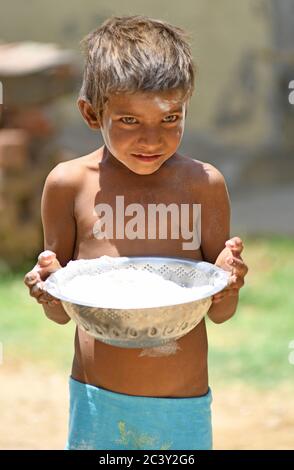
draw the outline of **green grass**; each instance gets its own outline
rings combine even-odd
[[[294,240],[283,238],[261,238],[245,240],[244,258],[251,269],[247,275],[245,287],[241,290],[239,307],[234,317],[223,324],[217,324],[207,321],[209,342],[209,366],[211,383],[242,381],[259,386],[272,386],[285,382],[294,381],[294,366],[289,363],[290,348],[289,344],[294,338]],[[45,318],[42,307],[30,298],[22,281],[23,275],[8,274],[0,279],[0,340],[3,345],[4,361],[18,361],[45,362],[52,367],[64,369],[70,367],[73,351],[74,324],[58,325]]]
[[[47,319],[41,306],[33,299],[29,295],[27,289],[23,283],[23,275],[10,275],[5,278],[0,278],[0,340],[3,346],[3,358],[4,362],[27,361],[48,363],[48,365],[63,369],[68,368],[72,359],[73,349],[74,324],[71,322],[65,325],[59,325]]]
[[[294,240],[279,238],[247,240],[244,255],[250,270],[246,279],[246,285],[240,292],[240,300],[237,312],[233,318],[222,324],[217,325],[209,322],[208,327],[209,343],[210,347],[209,360],[211,381],[223,382],[242,381],[260,386],[271,387],[283,382],[294,381],[294,366],[289,363],[290,348],[289,344],[294,338]]]

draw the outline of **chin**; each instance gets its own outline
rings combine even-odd
[[[148,164],[144,165],[145,164],[135,166],[133,165],[128,165],[129,170],[136,174],[141,175],[150,175],[156,172],[160,169],[164,162],[157,162],[157,163],[156,167],[155,165],[153,166]]]
[[[133,173],[137,173],[135,174],[143,176],[146,175],[150,175],[156,172],[156,170],[152,171],[136,171]]]
[[[137,174],[140,175],[149,175],[154,173],[160,169],[160,166],[156,168],[143,168],[139,169],[129,168],[132,172]]]

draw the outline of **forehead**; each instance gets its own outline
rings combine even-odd
[[[172,110],[183,111],[183,107],[186,101],[184,90],[174,89],[176,90],[168,90],[155,92],[143,91],[145,92],[125,93],[119,93],[111,95],[107,100],[106,107],[110,113],[123,114],[131,113],[135,114],[149,112],[165,113]]]

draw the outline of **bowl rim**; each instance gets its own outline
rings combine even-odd
[[[202,294],[194,300],[189,300],[185,302],[181,301],[173,304],[164,304],[151,307],[126,307],[122,308],[110,306],[100,306],[96,303],[77,300],[74,299],[62,294],[57,295],[55,290],[51,286],[54,279],[59,276],[59,272],[66,269],[69,263],[73,263],[81,261],[87,261],[94,266],[101,257],[97,258],[71,260],[63,267],[49,276],[44,283],[43,289],[56,298],[62,301],[81,306],[102,309],[110,309],[118,311],[129,310],[153,310],[157,308],[177,306],[197,302],[208,298],[224,289],[228,284],[228,280],[230,273],[215,265],[206,261],[200,260],[196,260],[189,258],[185,258],[157,256],[125,256],[123,257],[114,257],[118,266],[128,265],[130,261],[144,262],[147,259],[154,262],[161,263],[168,261],[177,262],[192,267],[198,266],[203,271],[207,273],[211,270],[219,274],[219,284],[216,286],[211,286],[211,289],[207,292]]]

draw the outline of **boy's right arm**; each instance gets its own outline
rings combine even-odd
[[[67,323],[70,319],[59,300],[53,298],[42,290],[42,284],[51,273],[64,266],[73,258],[76,235],[76,227],[74,213],[74,202],[77,186],[77,173],[73,170],[71,162],[66,162],[58,165],[51,171],[46,180],[43,192],[41,206],[41,212],[44,235],[44,247],[46,251],[39,255],[38,261],[33,270],[26,274],[24,281],[30,291],[30,295],[36,298],[37,302],[42,304],[46,316],[57,323],[63,324]]]

